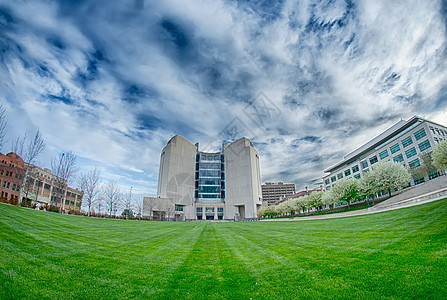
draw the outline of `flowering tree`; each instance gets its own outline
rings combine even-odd
[[[399,163],[398,164],[390,161],[386,162],[377,164],[374,168],[370,173],[373,178],[373,181],[376,186],[376,190],[381,191],[388,191],[390,197],[391,195],[391,189],[407,186],[410,181],[410,175],[405,167]]]
[[[432,159],[432,162],[435,167],[442,171],[447,169],[447,140],[444,140],[438,144],[433,151],[431,155]]]
[[[324,192],[322,195],[322,197],[321,202],[322,200],[322,205],[327,206],[331,209],[333,209],[334,204],[337,202],[337,199],[332,191],[333,190],[331,190]]]
[[[323,194],[325,193],[321,192],[314,192],[309,195],[309,203],[311,207],[314,207],[318,209],[323,205],[322,200]]]
[[[343,179],[338,182],[331,190],[331,191],[335,197],[339,202],[346,201],[348,204],[348,209],[350,209],[350,201],[355,200],[359,195],[359,188],[358,181],[350,178],[351,179]]]

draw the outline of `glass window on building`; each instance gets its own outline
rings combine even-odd
[[[381,160],[382,160],[388,157],[389,155],[387,150],[385,150],[379,153],[379,155]]]
[[[355,174],[357,175],[354,175],[355,180],[356,179],[360,179],[361,178],[360,174]]]
[[[393,154],[399,151],[400,151],[400,147],[399,144],[395,144],[394,146],[390,147],[391,154]]]
[[[415,185],[417,185],[425,182],[425,179],[422,177],[413,177],[413,178]]]
[[[329,179],[325,179],[325,183],[326,185],[330,184],[330,180]]]
[[[202,213],[203,212],[203,208],[201,207],[197,207],[196,209],[197,213]]]
[[[413,142],[411,137],[412,136],[408,137],[403,140],[402,139],[402,144],[404,148],[412,144],[413,144]]]
[[[343,173],[342,172],[337,174],[337,179],[342,179],[343,177]]]
[[[370,158],[370,161],[371,165],[372,165],[378,162],[378,160],[377,156],[374,156]]]
[[[217,210],[218,213],[223,213],[223,207],[218,207]]]
[[[344,174],[346,175],[344,176],[349,176],[351,174],[351,170],[350,169],[346,169],[348,170],[345,170]]]
[[[419,130],[414,134],[416,139],[417,140],[418,140],[426,136],[426,132],[424,128],[423,128]]]
[[[427,149],[431,147],[429,140],[427,138],[427,140],[423,142],[418,145],[421,152],[426,150]]]
[[[405,153],[408,159],[409,158],[410,158],[416,155],[417,153],[415,148],[414,147],[406,151],[405,152]]]
[[[359,167],[360,166],[356,165],[352,167],[352,172],[355,173],[359,171]]]
[[[214,207],[206,207],[206,213],[214,213]]]
[[[404,161],[403,155],[401,154],[398,155],[393,158],[394,163],[395,162],[400,162]]]
[[[332,176],[331,179],[331,181],[332,183],[336,181],[336,176]]]
[[[176,203],[175,207],[175,211],[178,211],[183,212],[184,206],[185,205],[177,205]]]
[[[368,168],[368,163],[366,159],[362,161],[361,160],[362,169],[364,169]]]
[[[409,162],[409,167],[411,168],[415,168],[419,166],[420,166],[420,162],[419,158],[418,158],[414,160]]]

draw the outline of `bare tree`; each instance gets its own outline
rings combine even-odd
[[[134,203],[134,207],[135,206],[138,218],[141,219],[141,218],[143,211],[143,201],[145,201],[141,198],[137,198]]]
[[[65,206],[65,197],[66,189],[70,180],[73,178],[74,174],[78,171],[77,160],[77,156],[71,151],[59,153],[59,156],[53,158],[51,162],[51,167],[53,172],[55,172],[56,177],[53,183],[53,189],[51,195],[51,206],[55,200],[61,203],[59,211],[62,212]]]
[[[32,139],[28,140],[26,132],[23,137],[19,136],[12,144],[12,151],[21,156],[25,164],[25,169],[18,173],[18,175],[21,179],[21,186],[19,196],[19,205],[21,202],[25,193],[25,198],[28,198],[28,194],[30,189],[32,185],[28,184],[28,176],[35,171],[35,166],[37,158],[45,149],[46,145],[41,134],[39,130],[38,130]]]
[[[0,151],[5,143],[7,121],[6,116],[6,109],[2,106],[4,105],[0,104]]]
[[[123,198],[123,202],[124,210],[123,214],[125,214],[127,220],[130,214],[131,216],[133,213],[133,209],[132,190],[132,186],[129,191],[129,193],[126,193]]]
[[[95,167],[94,169],[86,173],[80,175],[79,182],[80,189],[84,192],[84,203],[88,208],[88,217],[91,213],[92,206],[98,198],[100,190],[99,185],[101,174],[100,170]]]
[[[109,213],[109,217],[113,216],[112,215],[112,212],[116,211],[119,204],[121,200],[121,192],[120,188],[116,182],[117,181],[109,181],[107,184],[103,185],[103,194],[107,209]]]

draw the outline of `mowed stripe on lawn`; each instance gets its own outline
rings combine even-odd
[[[0,298],[101,298],[200,299],[228,299],[359,298],[368,299],[411,298],[447,299],[446,269],[447,239],[447,199],[423,205],[389,212],[347,218],[293,222],[186,223],[110,220],[71,216],[36,211],[0,204]]]

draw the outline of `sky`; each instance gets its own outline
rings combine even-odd
[[[252,141],[260,156],[262,181],[295,183],[298,190],[320,186],[323,170],[340,161],[342,157],[402,119],[416,115],[447,125],[447,1],[236,1],[230,0],[146,1],[142,0],[122,1],[0,1],[0,101],[5,109],[8,122],[7,142],[0,151],[8,153],[13,140],[26,132],[30,135],[40,130],[48,147],[38,160],[41,166],[49,167],[52,156],[71,149],[77,156],[81,173],[99,167],[104,181],[115,180],[125,189],[132,187],[135,194],[156,196],[160,152],[169,139],[178,134],[199,145],[202,151],[217,151],[222,142],[227,143],[244,136]]]

